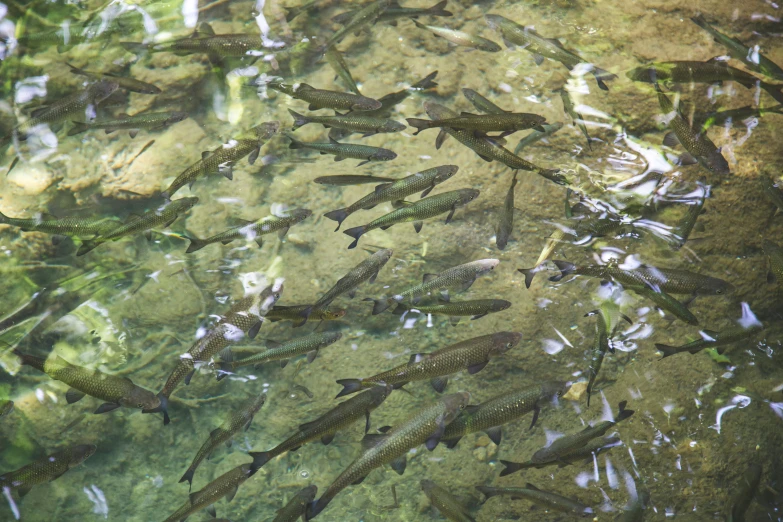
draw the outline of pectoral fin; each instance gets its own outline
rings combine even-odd
[[[472,375],[479,372],[480,371],[488,364],[488,361],[484,361],[479,363],[472,365],[468,367],[468,373]]]
[[[494,444],[499,445],[501,441],[502,434],[501,429],[498,425],[497,427],[493,427],[486,430],[486,433],[490,439]]]
[[[96,409],[94,413],[96,414],[100,414],[109,412],[114,410],[120,407],[120,404],[112,403],[104,403]]]
[[[431,380],[430,382],[434,390],[439,393],[443,393],[447,385],[448,381],[448,376],[443,376],[441,377],[437,377]]]
[[[66,392],[65,398],[68,404],[72,404],[84,398],[85,394],[82,392],[73,388],[69,388]]]
[[[392,461],[390,465],[395,472],[400,475],[404,474],[407,464],[406,456],[404,455]]]

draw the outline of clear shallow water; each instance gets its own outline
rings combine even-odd
[[[199,333],[242,296],[247,279],[284,277],[283,305],[312,303],[378,246],[395,250],[375,282],[359,285],[356,299],[340,296],[331,307],[346,309],[345,316],[318,328],[344,335],[309,364],[247,368],[218,382],[207,365],[172,395],[168,427],[159,415],[124,409],[93,416],[100,400],[88,397],[68,406],[65,385],[29,368],[20,369],[9,348],[3,351],[0,393],[16,403],[12,413],[0,417],[0,471],[9,472],[72,444],[95,444],[96,454],[58,479],[11,497],[23,520],[163,520],[188,499],[186,486],[177,482],[208,434],[249,398],[265,391],[268,401],[228,450],[222,447],[195,472],[194,491],[249,459],[247,450],[266,451],[336,404],[337,379],[367,377],[452,343],[500,331],[521,331],[523,341],[473,376],[463,371],[450,378],[447,393],[469,391],[473,405],[516,387],[552,380],[572,380],[572,397],[545,408],[531,431],[529,414],[505,426],[499,447],[479,433],[465,436],[455,450],[416,448],[402,477],[385,467],[338,494],[319,520],[435,520],[419,480],[430,478],[469,505],[476,520],[568,520],[522,499],[494,498],[485,503],[473,486],[522,487],[528,482],[593,506],[597,520],[613,520],[638,493],[649,496],[643,519],[724,520],[749,466],[761,462],[763,472],[745,520],[778,520],[780,461],[780,301],[763,248],[765,239],[780,243],[781,222],[758,179],[780,177],[780,115],[772,113],[733,126],[715,125],[707,133],[731,168],[728,176],[673,162],[684,149],[661,147],[668,126],[651,85],[632,82],[625,72],[654,61],[705,60],[727,52],[688,18],[700,12],[717,28],[781,63],[779,9],[769,3],[676,5],[669,2],[520,4],[448,2],[453,16],[419,21],[469,31],[501,44],[500,34],[485,23],[484,14],[499,14],[575,50],[587,61],[618,76],[604,93],[584,65],[570,72],[555,60],[536,65],[531,54],[519,48],[492,53],[450,45],[403,18],[394,27],[380,21],[358,36],[350,34],[337,45],[363,95],[376,99],[403,90],[436,70],[437,89],[413,93],[395,107],[391,119],[425,118],[425,100],[459,111],[477,112],[460,91],[472,88],[505,110],[534,113],[565,125],[559,132],[523,149],[519,156],[544,168],[561,170],[575,194],[531,172],[518,171],[512,237],[503,252],[496,247],[495,229],[514,172],[498,161],[486,162],[452,137],[436,150],[436,130],[352,137],[344,141],[394,150],[396,160],[366,165],[288,148],[292,122],[288,108],[307,115],[307,103],[268,89],[245,87],[250,80],[273,76],[341,92],[346,88],[327,62],[298,54],[303,38],[324,42],[341,27],[327,20],[350,7],[326,2],[315,12],[284,22],[287,5],[238,2],[194,6],[189,3],[7,5],[0,29],[10,39],[2,67],[2,134],[11,137],[2,165],[21,159],[4,179],[0,212],[12,217],[57,216],[126,218],[161,206],[160,193],[185,169],[228,140],[249,137],[260,122],[280,121],[280,132],[265,143],[256,162],[237,161],[231,181],[216,173],[202,177],[175,197],[199,196],[199,202],[167,229],[158,223],[149,243],[140,233],[76,257],[80,240],[52,243],[51,235],[3,227],[4,312],[7,317],[39,295],[26,323],[5,324],[1,340],[42,358],[54,352],[72,363],[125,377],[156,394]],[[446,214],[426,221],[420,234],[408,223],[368,233],[354,250],[323,213],[348,205],[373,190],[374,184],[334,187],[313,183],[317,176],[357,174],[397,178],[446,163],[460,170],[432,194],[469,187],[482,193],[444,225]],[[624,269],[640,263],[709,275],[732,283],[734,293],[696,298],[689,306],[698,326],[661,316],[647,299],[587,277],[550,282],[554,267],[538,275],[528,290],[518,269],[534,266],[547,239],[558,227],[568,232],[550,257],[582,265],[619,261]],[[359,421],[326,446],[316,441],[268,463],[240,487],[234,500],[216,503],[218,516],[236,520],[267,520],[302,488],[315,483],[321,493],[361,452],[362,425]],[[22,143],[18,126],[35,106],[86,89],[85,78],[71,73],[66,64],[132,77],[158,86],[160,94],[126,93],[97,105],[98,120],[147,111],[187,111],[189,118],[160,130],[106,134],[100,129],[68,137],[72,120],[40,126]],[[364,297],[381,297],[419,283],[424,275],[483,258],[499,258],[499,266],[453,299],[505,298],[510,309],[451,327],[447,318],[372,313]],[[522,462],[556,436],[601,419],[623,399],[636,413],[615,428],[624,445],[572,466],[528,470],[500,478],[500,459]],[[210,59],[207,54],[130,53],[119,42],[162,42],[188,36],[199,22],[209,22],[218,34],[269,32],[261,58]],[[776,105],[769,93],[729,82],[663,85],[670,100],[680,97],[682,114]],[[262,248],[245,238],[186,254],[188,236],[205,237],[287,208],[310,208],[314,215],[291,228],[284,242],[269,234]],[[677,345],[700,338],[699,331],[734,328],[744,305],[766,329],[729,346],[725,360],[703,352],[662,358],[654,343]],[[583,390],[595,335],[595,318],[584,315],[611,300],[630,318],[613,335],[615,351],[603,360],[589,408]],[[372,415],[372,428],[397,424],[439,398],[425,380],[393,393]],[[625,227],[589,237],[582,220],[566,218],[564,199],[573,207],[582,195],[593,218],[621,212]],[[682,249],[671,248],[671,231],[701,194],[698,181],[711,188],[696,226]],[[283,341],[312,332],[316,321],[294,330],[289,322],[265,323],[255,341],[241,340],[237,345],[261,347],[264,339]],[[558,89],[565,85],[586,123],[592,146],[564,112]],[[95,37],[82,44],[42,36],[82,22]],[[386,203],[350,216],[341,229],[361,225],[394,209]],[[302,141],[328,141],[324,127],[312,123],[292,134]],[[505,137],[510,151],[529,130]],[[12,503],[3,501],[2,519],[14,519]]]

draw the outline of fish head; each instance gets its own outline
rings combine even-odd
[[[434,102],[428,101],[423,104],[425,111],[430,118],[434,120],[438,120],[457,116],[456,112],[444,106]]]
[[[279,132],[280,124],[278,121],[271,121],[262,123],[252,129],[260,140],[265,140],[270,138]]]
[[[150,410],[158,408],[161,403],[159,397],[145,389],[137,386],[132,389],[130,393],[123,397],[120,401],[121,406],[130,408],[146,410]]]
[[[168,204],[177,212],[182,212],[186,211],[190,209],[198,203],[199,199],[198,197],[185,197],[173,201]]]
[[[311,216],[313,211],[306,209],[294,209],[287,212],[289,216],[293,219],[296,224]]]
[[[705,285],[703,285],[697,293],[700,295],[727,295],[735,292],[735,288],[730,282],[715,278],[711,278]]]
[[[320,319],[328,321],[331,320],[336,320],[345,316],[347,310],[343,309],[340,309],[335,311],[327,310],[322,310],[321,312],[322,314]]]
[[[381,261],[381,263],[385,265],[392,256],[393,254],[393,250],[391,249],[382,249],[377,252],[373,255],[378,257]]]
[[[398,156],[396,153],[390,150],[386,149],[380,149],[369,157],[371,160],[380,161],[389,161],[394,159]]]
[[[6,401],[1,405],[0,406],[0,417],[4,416],[10,413],[14,408],[14,402],[9,400],[10,401]]]
[[[505,353],[519,343],[522,337],[522,334],[518,332],[499,332],[492,335],[492,348],[491,353],[494,355],[500,355]]]
[[[107,98],[119,88],[119,84],[115,82],[109,81],[99,81],[94,84],[90,87],[92,91],[92,98],[95,103],[99,103]]]
[[[437,173],[434,178],[434,183],[441,183],[451,178],[458,171],[459,167],[455,165],[445,165],[437,167]]]
[[[459,203],[464,205],[478,198],[480,191],[476,189],[461,189],[459,196]]]
[[[470,394],[466,392],[461,392],[445,396],[441,400],[444,406],[445,411],[443,417],[444,424],[447,424],[451,422],[462,413],[469,403],[470,401]]]
[[[478,270],[477,271],[477,276],[483,275],[489,272],[494,270],[498,265],[500,261],[497,259],[484,259],[473,262],[474,266],[476,266]]]
[[[80,445],[77,445],[72,448],[71,455],[71,459],[67,466],[70,468],[77,466],[94,454],[97,449],[97,446],[92,444],[84,444]]]
[[[399,122],[393,120],[389,120],[381,126],[381,131],[390,133],[403,131],[407,126]]]
[[[185,120],[189,116],[187,112],[177,111],[173,111],[166,120],[166,124],[171,124],[179,122]]]
[[[492,14],[488,14],[484,17],[486,22],[491,29],[498,30],[502,29],[503,22],[507,20],[503,17],[499,15]]]
[[[541,398],[551,400],[558,399],[562,397],[570,390],[571,384],[570,382],[558,381],[546,381],[541,386]]]
[[[342,338],[342,333],[338,332],[330,334],[326,341],[327,343],[328,344],[332,344],[336,342]]]
[[[382,383],[378,383],[380,384],[370,389],[365,393],[368,393],[372,400],[372,404],[376,407],[383,403],[386,399],[393,391],[393,386],[388,384]]]
[[[491,305],[490,310],[493,312],[497,312],[502,311],[507,309],[511,306],[511,302],[505,300],[493,299]]]
[[[315,485],[311,485],[306,487],[299,491],[296,495],[299,498],[300,502],[309,503],[313,501],[318,490],[318,487]]]
[[[707,168],[714,174],[719,175],[726,176],[731,173],[728,163],[722,155],[719,148],[703,158]]]
[[[427,494],[437,487],[437,485],[431,480],[425,479],[420,481],[421,488],[424,493]]]

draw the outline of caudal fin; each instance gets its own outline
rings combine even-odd
[[[5,224],[9,223],[10,218],[7,216],[1,213],[0,214],[0,224]]]
[[[194,237],[184,236],[190,243],[185,253],[191,253],[199,250],[203,248],[209,244],[209,243],[204,240]]]
[[[359,226],[357,227],[351,228],[344,231],[343,233],[350,236],[354,238],[354,240],[348,247],[348,249],[354,249],[358,244],[359,239],[365,232],[365,226]]]
[[[346,209],[342,208],[343,209],[339,209],[325,213],[323,217],[336,221],[338,225],[335,231],[339,230],[342,223],[349,215]]]
[[[564,277],[575,272],[576,266],[572,263],[560,260],[554,260],[552,261],[557,267],[561,273],[560,275],[554,276],[550,278],[550,281],[559,281]]]
[[[490,498],[499,494],[499,492],[497,488],[488,487],[482,486],[476,486],[475,489],[482,493],[484,496],[485,494],[486,499]]]
[[[763,89],[779,103],[783,105],[783,92],[780,85],[769,84],[761,81],[760,86]]]
[[[426,14],[429,16],[433,16],[448,17],[453,16],[453,13],[445,9],[447,5],[447,0],[444,0],[431,7],[426,10]]]
[[[189,484],[189,490],[192,489],[192,482],[195,471],[195,469],[189,468],[188,469],[184,474],[179,481],[179,483],[181,483],[187,481]]]
[[[156,394],[160,401],[160,405],[155,408],[149,409],[143,409],[141,413],[155,413],[162,412],[164,419],[164,426],[170,424],[170,419],[168,413],[168,397],[161,392],[161,393]]]
[[[530,268],[521,268],[517,271],[525,275],[525,286],[529,289],[531,285],[537,271],[538,266]]]
[[[335,381],[339,384],[343,386],[343,391],[342,389],[335,398],[341,397],[355,393],[362,389],[362,381],[359,379],[343,379]]]
[[[21,363],[35,368],[40,371],[45,373],[45,359],[37,357],[24,353],[17,349],[13,349],[12,353],[21,359]]]
[[[615,420],[615,423],[618,423],[632,416],[635,412],[634,410],[626,409],[627,401],[622,401],[619,405],[619,412]]]
[[[287,134],[285,135],[291,140],[291,144],[289,146],[290,149],[300,149],[305,148],[305,147],[302,142],[299,141]]]
[[[662,359],[679,353],[679,349],[678,347],[661,344],[656,343],[655,346],[656,350],[657,350],[663,354]]]
[[[314,307],[311,305],[303,309],[299,314],[300,318],[298,321],[294,322],[293,327],[296,328],[303,326],[308,320],[313,311]]]
[[[389,308],[392,304],[393,300],[385,298],[376,299],[370,298],[364,298],[363,301],[370,301],[374,303],[372,313],[372,315],[377,315],[383,312]]]
[[[423,119],[413,118],[407,118],[406,120],[409,126],[416,128],[418,130],[413,134],[415,135],[428,128],[431,122],[427,120]]]
[[[289,113],[291,114],[294,119],[294,123],[293,128],[295,130],[311,122],[307,117],[296,112],[288,108]]]
[[[90,128],[89,124],[82,122],[77,121],[73,121],[73,127],[68,131],[67,135],[72,136],[86,131]]]
[[[616,75],[595,66],[592,71],[599,88],[605,91],[609,90],[607,85],[603,82],[607,81],[611,81],[617,79]]]
[[[101,244],[101,242],[94,240],[90,240],[88,241],[83,241],[76,254],[77,256],[81,256],[87,254]]]
[[[264,466],[272,458],[271,453],[272,452],[265,451],[261,452],[249,452],[249,456],[253,457],[253,461],[251,464],[251,470],[257,470]]]
[[[506,476],[514,473],[526,468],[527,467],[531,467],[523,463],[518,463],[504,460],[500,460],[500,463],[504,465],[504,469],[501,471],[499,476]]]
[[[434,81],[434,80],[438,73],[438,71],[434,71],[424,78],[411,86],[411,90],[426,90],[433,89],[439,85]]]

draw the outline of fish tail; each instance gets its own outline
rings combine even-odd
[[[307,507],[304,514],[304,520],[306,521],[316,517],[325,508],[329,501],[328,499],[324,500],[323,498],[312,501]]]
[[[171,200],[172,192],[169,191],[171,190],[167,190],[162,192],[161,192],[160,196],[168,202],[172,201]]]
[[[294,119],[294,124],[293,129],[295,130],[311,122],[307,117],[296,112],[291,109],[288,109],[289,113],[291,114]]]
[[[232,362],[226,361],[218,361],[214,364],[216,371],[216,380],[220,381],[232,372],[233,368]]]
[[[406,120],[409,126],[416,128],[418,130],[413,134],[416,135],[429,127],[429,121],[424,119],[412,118],[407,118]]]
[[[17,349],[13,349],[12,353],[21,359],[21,363],[24,365],[30,366],[40,371],[45,373],[45,359],[26,354]]]
[[[343,379],[335,381],[339,384],[343,386],[343,388],[340,392],[335,398],[337,398],[351,394],[360,391],[362,388],[362,381],[359,379]]]
[[[597,67],[593,67],[592,73],[600,89],[607,91],[609,90],[607,85],[603,82],[607,81],[611,81],[617,79],[617,75],[611,73],[603,69]]]
[[[77,121],[73,121],[74,126],[68,131],[67,135],[72,136],[86,131],[89,129],[89,125],[86,123]]]
[[[314,305],[310,305],[303,309],[298,315],[302,318],[293,324],[294,327],[300,327],[304,325],[308,320],[314,309]]]
[[[0,224],[6,224],[10,222],[10,218],[0,212]]]
[[[339,230],[342,223],[348,216],[348,213],[345,208],[341,208],[343,209],[339,209],[325,213],[323,216],[338,223],[338,225],[335,231]]]
[[[86,76],[86,75],[85,71],[67,62],[64,63],[69,67],[71,73],[79,75],[82,75]]]
[[[359,239],[365,232],[365,226],[359,226],[357,227],[351,228],[344,231],[343,233],[349,236],[354,238],[354,240],[348,247],[348,249],[354,249],[358,244]]]
[[[553,260],[553,262],[557,267],[560,270],[561,274],[549,279],[552,281],[559,281],[564,277],[575,272],[576,266],[572,263],[560,260]]]
[[[704,18],[702,14],[699,14],[691,18],[691,21],[695,23],[697,25],[703,28],[707,29],[708,25],[705,18]]]
[[[290,149],[298,149],[305,148],[302,143],[291,136],[291,135],[287,134],[285,135],[291,140],[291,144],[289,146]]]
[[[763,89],[779,103],[783,105],[783,91],[779,85],[775,85],[766,83],[761,81],[760,86]]]
[[[676,354],[678,351],[677,347],[661,344],[656,343],[655,348],[663,354],[662,359]]]
[[[476,486],[475,489],[477,490],[484,495],[485,495],[486,499],[488,499],[499,494],[496,488],[481,486]]]
[[[368,298],[364,298],[363,301],[371,301],[374,303],[373,306],[372,315],[377,315],[383,312],[388,309],[391,305],[391,300],[384,298],[378,299]]]
[[[439,85],[433,80],[438,75],[438,71],[434,71],[418,82],[412,85],[410,89],[419,90],[424,90],[433,89]]]
[[[395,315],[403,315],[408,309],[407,307],[402,304],[398,304],[392,312]]]
[[[538,171],[539,175],[557,184],[561,185],[565,185],[568,183],[568,179],[562,174],[559,175],[560,169],[543,169]]]
[[[210,244],[206,241],[195,237],[184,236],[190,243],[185,253],[191,253],[199,250]]]
[[[505,468],[501,471],[499,476],[506,476],[513,473],[517,472],[526,467],[523,463],[518,463],[504,460],[500,460],[500,462]]]
[[[251,470],[256,471],[265,465],[272,457],[271,452],[267,451],[261,452],[249,452],[249,456],[253,457],[253,461],[251,465]]]
[[[426,12],[428,16],[436,16],[449,17],[454,14],[444,8],[447,6],[447,0],[443,0],[437,4],[427,9]]]
[[[157,394],[160,401],[160,405],[155,408],[149,409],[143,409],[141,413],[155,413],[162,412],[164,419],[164,426],[170,423],[170,418],[168,414],[168,397],[163,391]]]
[[[626,401],[622,401],[619,405],[619,411],[618,415],[615,420],[615,424],[632,416],[635,412],[634,410],[626,409]]]
[[[151,48],[144,44],[136,42],[120,42],[120,45],[128,51],[132,53],[139,54],[143,53]]]
[[[88,253],[100,245],[100,242],[96,240],[90,240],[88,241],[83,241],[76,254],[78,256],[84,255]]]
[[[517,271],[525,275],[525,286],[529,289],[535,276],[537,265],[536,267],[526,268],[521,268]]]
[[[191,468],[187,468],[189,469],[187,470],[179,481],[179,483],[181,483],[187,481],[192,488],[192,482],[195,471],[195,470]]]

